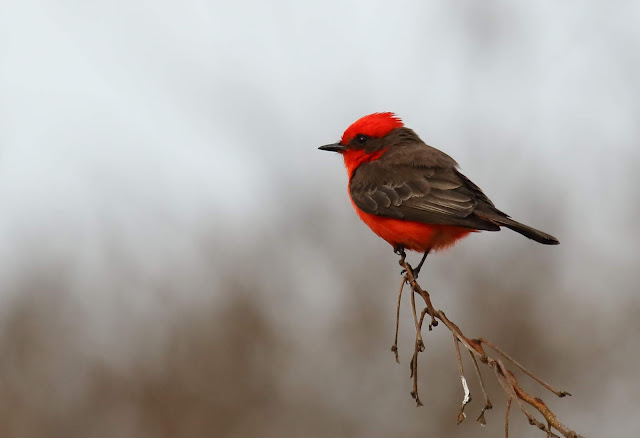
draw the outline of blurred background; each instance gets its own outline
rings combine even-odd
[[[565,423],[587,436],[638,436],[640,298],[639,285],[640,143],[640,3],[631,1],[510,2],[506,1],[291,2],[151,1],[78,2],[74,1],[3,0],[0,5],[0,430],[2,437],[273,437],[502,436],[506,400],[488,370],[483,369],[495,407],[483,429],[474,420],[483,404],[477,383],[469,373],[474,397],[464,424],[454,425],[462,395],[450,333],[440,326],[425,335],[427,348],[420,361],[421,409],[411,400],[408,366],[414,338],[408,300],[403,301],[399,366],[391,353],[400,270],[391,248],[360,223],[349,202],[341,157],[317,151],[317,146],[336,141],[351,122],[373,111],[394,111],[428,143],[449,153],[495,203],[515,218],[559,237],[561,246],[545,248],[512,232],[475,234],[447,252],[430,258],[420,278],[435,303],[471,337],[488,337],[542,377],[574,395],[560,400],[522,378],[525,388],[542,397]],[[543,436],[512,409],[512,436]]]

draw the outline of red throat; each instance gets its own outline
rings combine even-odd
[[[355,136],[362,134],[374,138],[380,138],[385,136],[395,129],[400,128],[404,126],[402,120],[393,113],[387,112],[370,114],[359,119],[347,128],[343,134],[340,144],[347,146]],[[366,162],[377,160],[386,152],[386,148],[381,150],[370,153],[368,153],[361,149],[349,149],[343,152],[344,163],[350,179],[357,167]]]
[[[386,148],[372,153],[367,153],[363,150],[348,150],[343,153],[343,157],[345,166],[346,167],[349,179],[351,179],[353,173],[357,168],[359,166],[364,163],[377,160],[385,153],[387,149]]]

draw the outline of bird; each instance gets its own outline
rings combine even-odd
[[[411,129],[407,128],[399,117],[391,112],[378,112],[360,118],[345,130],[339,142],[320,146],[319,150],[336,152],[342,155],[348,176],[348,191],[351,202],[359,218],[377,235],[389,243],[397,254],[404,255],[406,249],[424,254],[421,261],[412,271],[416,279],[429,253],[446,249],[473,232],[486,231],[499,231],[503,226],[544,245],[557,245],[560,241],[551,235],[516,221],[496,207],[483,191],[460,171],[457,162],[447,154],[427,144]]]

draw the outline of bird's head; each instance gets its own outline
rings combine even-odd
[[[386,138],[391,133],[396,129],[404,127],[402,120],[393,113],[388,112],[370,114],[359,119],[347,128],[343,134],[341,140],[337,143],[325,145],[318,148],[321,150],[337,152],[343,155],[349,176],[363,162],[371,161],[377,159],[387,150],[390,145]]]

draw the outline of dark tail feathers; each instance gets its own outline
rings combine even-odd
[[[503,217],[498,218],[492,217],[491,221],[495,223],[506,227],[528,238],[536,241],[542,244],[549,245],[556,245],[560,243],[555,237],[513,220],[509,218]]]

